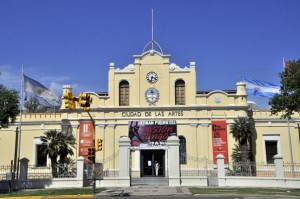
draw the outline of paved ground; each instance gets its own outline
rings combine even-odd
[[[166,178],[162,177],[148,177],[146,178],[132,178],[131,183],[131,187],[108,188],[107,189],[107,190],[100,193],[96,195],[97,197],[104,196],[193,196],[187,187],[169,187],[168,185],[168,181]]]
[[[138,186],[133,186],[125,188],[124,187],[116,188],[108,188],[104,191],[96,195],[95,197],[110,196],[192,196],[191,192],[189,190],[187,187],[178,187],[158,186],[148,185],[144,186],[140,186],[136,185]]]

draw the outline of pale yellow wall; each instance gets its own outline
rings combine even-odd
[[[42,113],[44,114],[23,114],[22,120],[21,137],[21,141],[20,143],[21,147],[20,154],[20,158],[26,157],[30,160],[29,164],[34,164],[33,160],[34,152],[33,154],[34,142],[34,138],[37,137],[43,136],[45,132],[49,130],[54,129],[61,130],[61,121],[62,119],[61,114],[48,114]],[[20,127],[18,123],[16,123],[7,128],[2,128],[0,131],[0,161],[0,165],[6,165],[10,164],[10,161],[14,159],[15,147],[15,133],[16,127]],[[19,121],[19,118],[16,119]]]
[[[278,135],[280,138],[280,145],[281,153],[284,162],[291,162],[290,153],[290,147],[288,134],[288,130],[290,129],[290,131],[293,153],[293,158],[294,162],[300,162],[299,152],[300,150],[300,144],[299,135],[297,123],[300,123],[299,121],[300,115],[296,113],[292,117],[290,121],[290,127],[288,129],[288,124],[286,119],[280,119],[281,114],[277,115],[271,115],[269,111],[253,111],[253,117],[255,120],[255,125],[257,133],[257,138],[256,142],[257,150],[257,160],[263,160],[264,156],[263,149],[263,135]]]
[[[82,108],[77,106],[76,111],[70,111],[63,108],[61,114],[30,114],[23,115],[23,128],[21,150],[21,157],[27,157],[32,163],[33,153],[33,143],[34,137],[40,137],[46,130],[55,129],[60,129],[63,121],[67,122],[71,125],[78,142],[79,131],[78,126],[80,120],[86,120],[93,116],[95,123],[95,139],[103,138],[103,150],[96,153],[96,160],[104,163],[104,169],[118,169],[118,141],[121,136],[128,136],[128,121],[151,120],[176,120],[178,137],[180,135],[185,136],[187,143],[187,155],[194,158],[207,158],[212,162],[212,143],[211,120],[226,120],[227,124],[227,138],[229,155],[229,160],[232,152],[232,148],[235,143],[230,133],[230,126],[237,117],[248,117],[247,95],[246,97],[245,86],[241,83],[237,83],[237,93],[232,93],[228,94],[223,91],[215,91],[205,94],[196,94],[196,65],[192,61],[188,67],[182,67],[174,65],[170,68],[170,56],[161,54],[156,52],[153,55],[147,52],[142,55],[134,56],[134,63],[124,68],[119,68],[113,64],[109,65],[108,96],[99,97],[94,93],[89,93],[93,98],[93,102],[91,106],[90,115],[82,111]],[[270,112],[258,111],[253,113],[257,132],[256,147],[256,161],[263,162],[263,134],[275,134],[280,136],[282,154],[285,161],[290,161],[287,125],[286,121],[279,119],[279,116],[270,116]],[[0,165],[7,164],[13,159],[14,139],[14,131],[16,126],[12,125],[9,129],[0,129]],[[291,128],[292,142],[295,162],[300,162],[299,155],[300,147],[297,126],[300,116],[295,114],[296,120],[291,121]],[[186,105],[175,106],[175,89],[174,84],[177,79],[183,79],[186,84]],[[119,106],[119,82],[122,80],[128,80],[130,87],[130,106]],[[150,106],[145,98],[145,92],[150,87],[155,87],[160,93],[160,98],[155,106]],[[158,81],[153,84],[146,81],[146,74],[151,71],[158,73]],[[182,166],[183,168],[192,166],[188,164]],[[217,104],[216,99],[222,100]],[[78,149],[77,149],[75,157],[77,157]]]

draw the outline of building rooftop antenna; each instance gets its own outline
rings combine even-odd
[[[149,51],[155,52],[153,51],[155,51],[154,47],[156,46],[161,54],[163,54],[162,48],[160,46],[154,39],[154,10],[152,7],[152,16],[151,14],[152,18],[152,37],[150,42],[146,44],[146,46],[144,48],[142,53]]]

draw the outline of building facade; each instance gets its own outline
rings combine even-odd
[[[290,120],[280,119],[280,115],[271,115],[269,111],[250,110],[244,83],[240,82],[236,83],[236,90],[197,91],[196,84],[196,62],[190,62],[188,67],[182,67],[170,62],[170,55],[165,55],[159,50],[151,49],[133,57],[135,62],[121,69],[110,62],[108,76],[108,92],[98,93],[88,93],[93,99],[89,112],[84,111],[77,105],[76,111],[65,109],[63,100],[60,113],[27,113],[22,115],[20,158],[27,157],[35,167],[44,167],[50,164],[50,160],[38,150],[42,143],[40,137],[45,131],[54,129],[72,132],[77,141],[74,158],[82,156],[88,163],[88,148],[92,147],[100,138],[102,142],[102,150],[96,152],[96,162],[102,162],[106,177],[118,175],[119,167],[119,147],[118,140],[123,136],[129,137],[131,141],[130,152],[130,164],[131,176],[143,178],[156,175],[168,178],[170,166],[168,160],[170,155],[167,140],[170,136],[176,136],[179,140],[179,161],[181,172],[192,171],[205,167],[193,160],[204,160],[214,165],[216,164],[216,156],[222,154],[225,158],[225,164],[229,169],[235,141],[230,133],[231,126],[238,117],[247,117],[253,119],[255,125],[254,146],[255,161],[273,165],[272,157],[277,154],[281,155],[286,162],[300,162],[300,156],[299,130],[300,116],[296,115]],[[16,129],[19,125],[20,118],[9,129],[0,129],[0,165],[10,164],[14,157],[14,145],[16,137]],[[63,93],[72,92],[72,86],[64,85]],[[154,167],[159,163],[158,170]]]

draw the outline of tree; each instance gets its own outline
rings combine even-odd
[[[238,119],[235,119],[230,131],[230,132],[237,143],[237,144],[234,145],[233,151],[231,156],[234,164],[233,165],[233,169],[236,174],[239,172],[243,175],[250,175],[252,172],[250,164],[251,159],[252,161],[252,156],[251,152],[252,148],[251,139],[254,132],[254,126],[251,120],[247,118],[243,117],[238,117]]]
[[[55,177],[57,176],[57,158],[60,157],[60,163],[65,162],[67,158],[68,155],[72,155],[74,154],[72,148],[73,147],[74,149],[75,144],[75,140],[76,140],[72,133],[68,132],[64,132],[55,130],[49,130],[44,133],[44,136],[41,136],[41,140],[43,143],[42,147],[41,145],[41,150],[44,155],[48,155],[51,161],[52,174],[54,178]]]
[[[271,107],[271,114],[276,114],[276,115],[280,112],[282,112],[282,118],[291,118],[295,111],[296,112],[300,113],[300,59],[297,61],[291,61],[287,63],[285,68],[283,72],[279,73],[279,75],[281,79],[280,94],[277,94],[269,100],[269,104]]]
[[[19,92],[13,89],[8,89],[4,86],[0,84],[0,129],[3,128],[8,128],[10,125],[10,123],[15,122],[17,115],[18,117],[19,111]]]
[[[235,140],[236,141],[238,142],[238,145],[241,149],[242,146],[245,146],[251,143],[251,137],[254,130],[253,128],[253,124],[249,119],[242,117],[238,117],[238,119],[234,119],[234,123],[231,128],[230,132]]]

